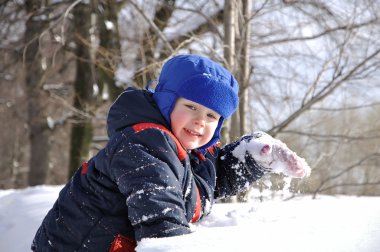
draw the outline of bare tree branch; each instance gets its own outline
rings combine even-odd
[[[329,182],[334,180],[347,173],[353,169],[360,166],[365,162],[371,159],[380,157],[380,153],[372,153],[364,157],[355,163],[349,166],[344,169],[337,169],[340,170],[339,172],[324,179],[320,182],[319,186],[315,189],[314,194],[313,192],[314,197],[320,192],[328,189],[323,189],[325,188],[324,186]]]
[[[152,27],[155,32],[160,38],[164,43],[167,48],[172,52],[174,51],[173,47],[172,46],[169,42],[166,37],[153,21],[152,21],[138,5],[133,2],[135,1],[129,1],[130,4],[142,15],[146,22],[147,21],[149,23],[150,27]]]
[[[360,109],[373,107],[380,106],[380,102],[375,102],[373,103],[356,106],[351,106],[339,108],[330,108],[320,107],[310,108],[310,110],[323,111],[339,112],[349,110],[356,110]]]
[[[271,135],[275,136],[279,132],[281,131],[297,118],[303,113],[307,110],[311,108],[311,106],[323,100],[340,86],[352,77],[357,72],[374,58],[380,54],[380,48],[375,51],[356,65],[350,69],[350,70],[343,74],[339,69],[336,73],[330,82],[323,88],[307,101],[298,109],[294,112],[286,119],[284,121],[273,127],[268,131]]]
[[[348,140],[353,141],[375,139],[380,138],[380,135],[369,136],[365,135],[352,136],[345,134],[325,134],[327,135],[322,134],[318,134],[314,133],[304,132],[293,130],[284,130],[280,132],[283,133],[287,133],[299,135],[304,136],[326,139],[336,138],[341,139],[346,141]]]
[[[353,24],[343,25],[327,29],[313,35],[296,37],[287,38],[275,39],[271,41],[262,42],[252,45],[255,47],[263,47],[272,46],[276,44],[288,43],[300,41],[314,40],[330,34],[334,33],[338,31],[342,31],[353,30],[361,28],[364,26],[375,24],[379,22],[378,18],[376,17],[366,22],[355,24]]]
[[[355,187],[372,186],[376,186],[380,185],[380,181],[374,181],[376,182],[372,182],[356,183],[342,183],[333,185],[326,187],[320,189],[318,193],[325,192],[338,187],[350,187],[355,186]],[[313,196],[314,198],[316,197],[314,196]]]

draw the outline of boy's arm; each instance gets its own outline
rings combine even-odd
[[[234,195],[249,188],[250,184],[270,172],[281,173],[291,177],[301,178],[310,175],[310,169],[305,160],[299,157],[296,153],[292,151],[281,141],[273,138],[266,133],[258,131],[250,135],[244,136],[237,141],[227,145],[220,149],[217,161],[217,182],[215,194],[216,197],[224,197]]]
[[[240,140],[224,146],[223,148],[219,149],[218,156],[216,160],[216,171],[217,175],[215,191],[214,194],[215,198],[223,198],[235,195],[248,189],[253,182],[259,179],[264,176],[266,172],[265,168],[261,166],[247,153],[243,154],[243,159],[239,159],[239,158],[233,155],[233,150],[239,146],[241,140]]]
[[[128,217],[131,223],[134,228],[136,240],[151,237],[163,237],[179,235],[190,233],[190,229],[188,223],[190,217],[186,210],[181,184],[183,178],[184,168],[177,156],[176,147],[172,143],[167,135],[156,129],[148,129],[135,134],[128,134],[128,141],[122,142],[114,153],[111,163],[114,178],[120,191],[126,196],[126,203],[128,207]],[[195,205],[195,201],[190,203]]]

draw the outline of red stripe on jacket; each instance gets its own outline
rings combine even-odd
[[[155,128],[153,129],[158,129],[165,132],[166,133],[172,138],[176,145],[178,152],[177,157],[178,155],[179,160],[182,161],[187,157],[187,153],[186,151],[180,143],[178,139],[173,135],[173,133],[163,126],[159,124],[151,123],[140,123],[132,126],[132,127],[136,134],[137,133],[146,129],[150,129]]]
[[[87,173],[88,166],[88,162],[87,161],[83,163],[82,166],[81,174],[84,175]]]
[[[200,194],[198,188],[196,188],[196,204],[194,214],[192,218],[191,223],[195,223],[198,219],[199,220],[201,213],[201,203]]]
[[[109,252],[135,252],[135,249],[137,245],[136,241],[126,236],[124,236],[120,234],[118,234],[115,238],[110,247]]]

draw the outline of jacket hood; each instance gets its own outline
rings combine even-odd
[[[117,132],[127,127],[138,123],[147,122],[160,124],[164,126],[170,130],[170,127],[163,117],[160,111],[152,97],[152,93],[148,91],[144,90],[138,90],[134,88],[129,88],[122,92],[112,105],[108,113],[107,120],[107,131],[108,137],[113,136]]]

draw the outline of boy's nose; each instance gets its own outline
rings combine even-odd
[[[199,116],[195,118],[194,123],[195,124],[203,127],[205,124],[205,119],[201,116]]]

